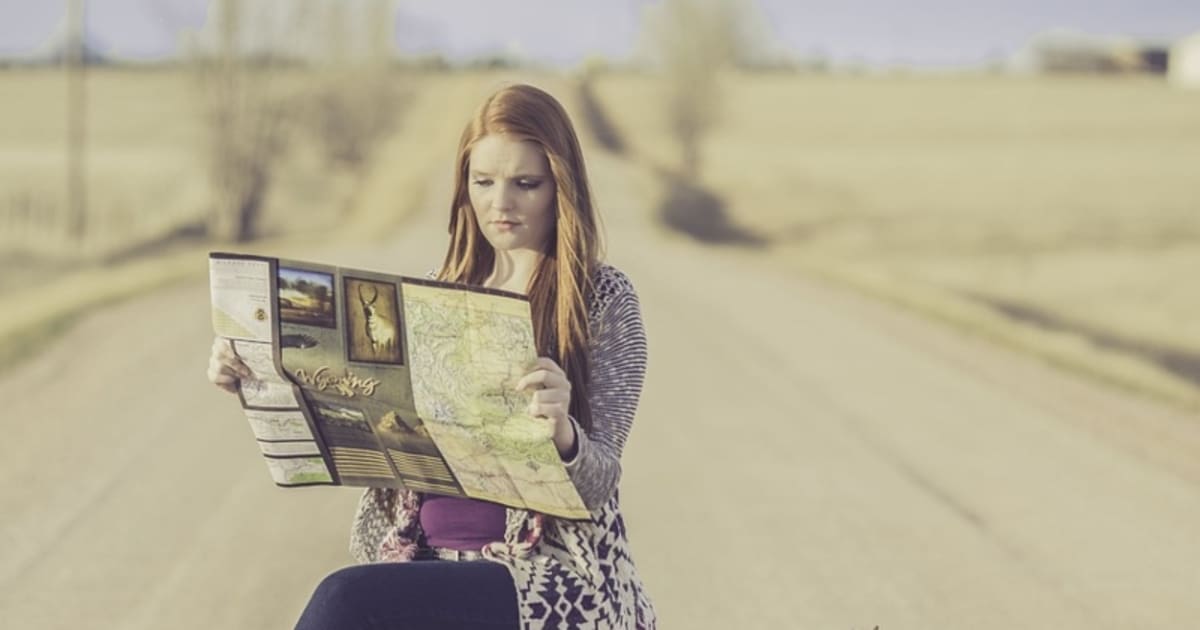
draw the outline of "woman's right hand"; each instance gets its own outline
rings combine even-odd
[[[207,374],[209,380],[218,387],[230,393],[237,393],[239,388],[239,381],[244,378],[249,378],[253,376],[253,372],[245,365],[235,353],[229,340],[221,337],[215,337],[209,362]]]

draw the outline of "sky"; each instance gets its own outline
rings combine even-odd
[[[1200,31],[1200,0],[849,0],[757,0],[758,10],[775,47],[794,56],[820,56],[835,62],[890,66],[949,67],[974,65],[1010,56],[1037,34],[1059,28],[1100,36],[1128,36],[1164,42]],[[412,54],[441,54],[454,61],[498,53],[514,54],[553,65],[570,66],[593,54],[618,60],[627,59],[636,52],[642,15],[656,0],[399,0],[393,30],[396,50]],[[89,43],[101,51],[121,59],[159,59],[174,56],[187,36],[200,37],[209,30],[210,0],[86,0]],[[62,31],[66,0],[0,0],[0,57],[22,57],[44,49]],[[296,0],[240,0],[249,4],[267,6],[273,15],[287,13],[280,7],[297,6]],[[352,5],[361,0],[332,0]]]

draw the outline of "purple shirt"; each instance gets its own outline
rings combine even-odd
[[[487,501],[430,494],[424,494],[420,507],[419,520],[429,546],[476,552],[488,543],[504,540],[507,512],[505,506]]]

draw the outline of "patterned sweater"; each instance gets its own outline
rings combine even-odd
[[[588,306],[591,372],[588,393],[594,427],[587,433],[576,424],[578,451],[566,469],[593,518],[579,521],[560,519],[521,509],[508,508],[504,541],[493,543],[482,549],[485,557],[508,567],[515,583],[522,628],[610,628],[636,630],[651,629],[656,625],[655,614],[633,563],[619,506],[617,488],[621,472],[620,457],[631,428],[644,379],[647,357],[646,339],[637,295],[629,278],[611,265],[601,265],[595,274],[593,295]],[[374,498],[375,491],[368,489],[360,500],[351,531],[350,552],[359,563],[412,560],[423,541],[418,517],[421,495],[401,490],[392,513],[385,513]]]

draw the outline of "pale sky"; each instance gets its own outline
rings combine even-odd
[[[1163,41],[1200,31],[1200,0],[809,0],[759,0],[758,5],[779,46],[798,55],[823,55],[837,62],[859,62],[871,65],[901,64],[928,67],[969,65],[1013,53],[1036,34],[1052,29],[1069,29],[1102,36],[1126,35]],[[657,3],[653,0],[400,0],[394,30],[397,49],[409,53],[440,53],[453,60],[506,51],[556,65],[572,65],[592,53],[622,60],[633,53],[644,8]],[[100,51],[119,58],[154,59],[174,55],[184,33],[204,30],[210,0],[87,0],[89,42]],[[0,0],[0,57],[26,56],[46,45],[61,28],[67,0]],[[256,0],[261,4],[286,7],[289,0]]]

